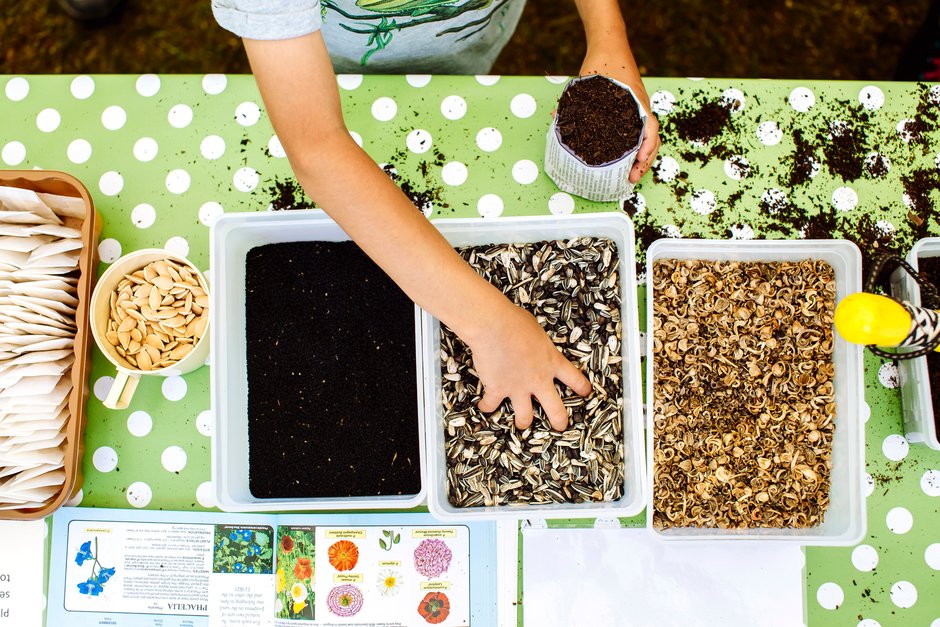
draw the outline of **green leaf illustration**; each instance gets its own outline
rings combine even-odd
[[[385,550],[389,550],[389,548],[386,544],[386,543],[383,539],[379,539],[379,543],[381,548]]]

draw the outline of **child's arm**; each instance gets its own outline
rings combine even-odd
[[[525,428],[532,422],[532,395],[537,398],[555,429],[565,429],[568,416],[554,385],[555,378],[585,396],[592,388],[585,376],[562,356],[532,315],[517,307],[468,266],[371,158],[352,140],[344,124],[335,76],[320,32],[281,41],[243,40],[269,116],[301,186],[386,273],[416,302],[454,330],[469,346],[486,393],[478,405],[483,412],[494,411],[505,397],[512,402],[517,427]]]
[[[650,109],[650,101],[628,42],[626,28],[617,0],[574,0],[584,25],[588,51],[580,71],[580,75],[601,74],[614,78],[631,87],[644,105],[649,115],[645,131],[646,135],[640,148],[629,178],[635,184],[651,166],[661,144],[658,121]]]

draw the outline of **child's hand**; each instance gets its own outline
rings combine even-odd
[[[509,397],[514,411],[516,428],[527,429],[533,421],[532,397],[536,397],[553,429],[564,431],[568,426],[567,411],[554,385],[555,378],[583,397],[592,391],[591,382],[573,365],[567,361],[532,315],[508,302],[495,328],[487,328],[470,346],[474,365],[484,389],[484,394],[478,405],[480,410],[488,413],[496,410],[503,400]]]

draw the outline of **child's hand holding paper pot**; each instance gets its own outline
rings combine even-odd
[[[142,375],[173,376],[193,371],[204,365],[209,354],[208,322],[209,318],[208,285],[204,276],[191,262],[160,249],[145,249],[124,256],[109,267],[99,280],[91,300],[91,323],[93,335],[99,348],[118,371],[111,389],[103,404],[112,409],[122,409],[128,406]]]
[[[602,75],[593,75],[571,79],[565,88],[559,100],[558,108],[548,132],[545,159],[545,172],[561,190],[595,201],[611,201],[624,199],[634,189],[629,176],[643,140],[649,115],[631,88],[617,80]]]

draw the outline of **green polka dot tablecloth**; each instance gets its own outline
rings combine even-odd
[[[648,79],[654,110],[663,124],[664,145],[654,169],[624,205],[594,204],[560,192],[541,171],[546,129],[564,77],[383,77],[342,76],[337,78],[351,134],[377,162],[392,166],[429,217],[467,217],[625,210],[636,222],[639,261],[649,242],[658,237],[849,237],[865,249],[894,248],[905,252],[917,238],[940,232],[933,210],[938,181],[940,88],[927,85],[666,79]],[[224,211],[263,211],[280,205],[292,190],[290,166],[268,120],[251,76],[2,76],[0,154],[4,167],[61,169],[77,175],[89,187],[105,223],[99,248],[103,268],[123,254],[143,247],[163,247],[207,268],[209,226]],[[940,454],[903,437],[896,366],[867,354],[866,366],[867,434],[868,535],[858,547],[806,549],[806,600],[809,625],[909,626],[940,627]],[[195,510],[213,507],[209,468],[211,428],[207,367],[182,377],[144,377],[129,410],[109,411],[101,403],[115,374],[100,353],[94,352],[82,490],[73,505]],[[553,522],[549,524],[640,525],[638,519]]]

